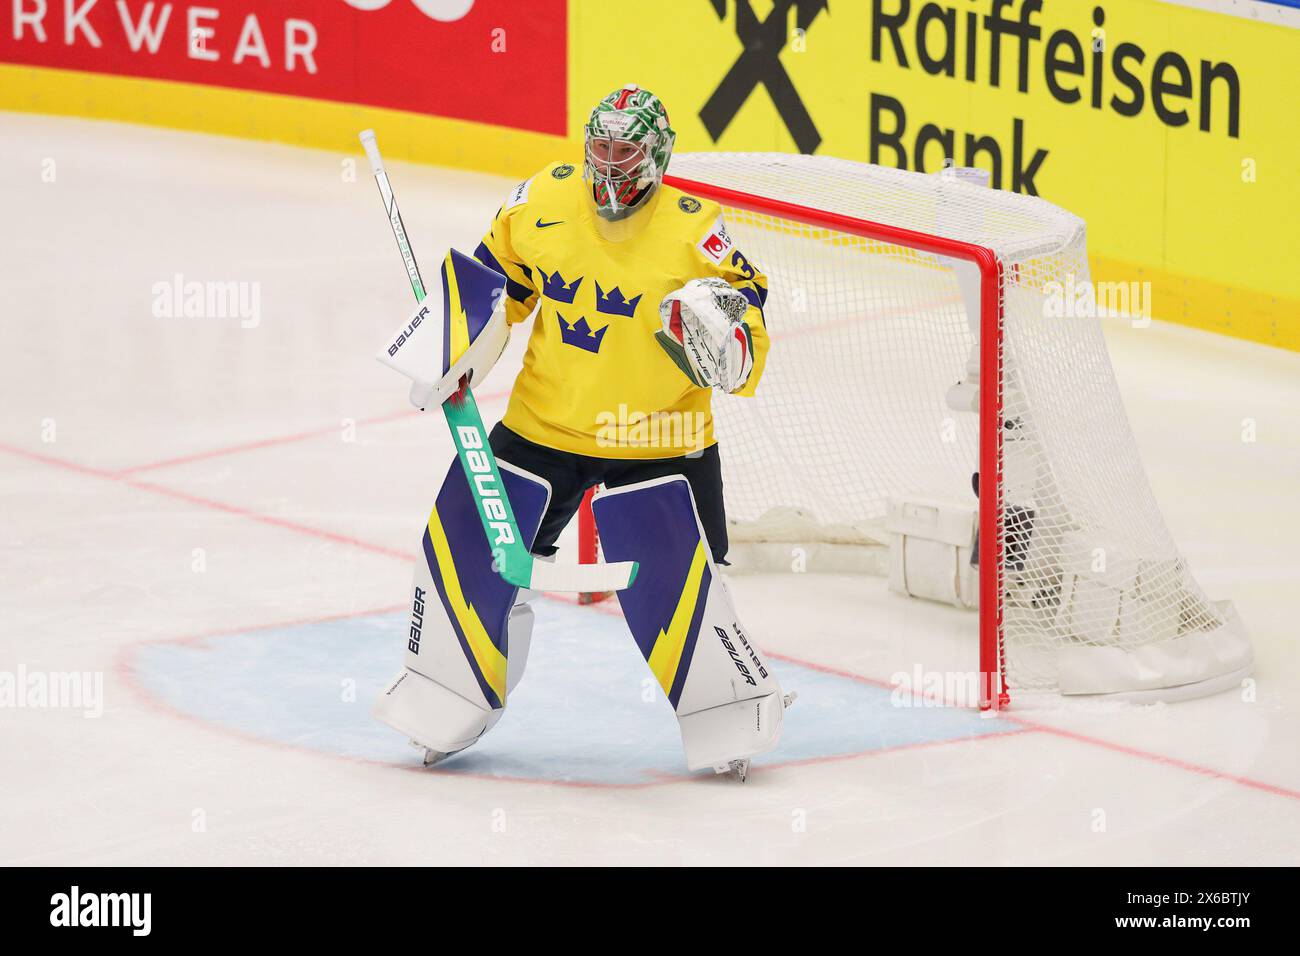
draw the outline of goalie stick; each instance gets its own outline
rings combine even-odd
[[[509,583],[518,587],[543,591],[588,592],[618,590],[628,587],[636,577],[637,565],[635,561],[601,564],[562,565],[536,560],[524,545],[474,398],[466,377],[459,391],[442,403],[442,408],[494,557],[493,568]],[[372,130],[364,130],[359,137],[371,165],[417,303],[423,302],[427,294]],[[490,515],[485,497],[499,501],[506,520]]]

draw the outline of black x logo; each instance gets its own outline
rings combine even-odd
[[[796,9],[796,27],[806,31],[822,10],[829,10],[828,0],[777,0],[767,18],[760,23],[748,0],[736,0],[736,33],[745,49],[698,114],[714,141],[718,140],[748,98],[760,83],[764,85],[799,150],[804,153],[813,153],[822,140],[779,56],[788,39],[787,28],[789,10]],[[724,20],[727,0],[710,0],[718,17]]]

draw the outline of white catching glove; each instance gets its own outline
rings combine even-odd
[[[660,305],[660,314],[664,329],[656,333],[656,339],[692,382],[701,387],[717,386],[728,392],[734,392],[745,384],[753,367],[752,334],[743,317],[748,307],[748,300],[722,278],[692,279],[682,288],[665,296]]]

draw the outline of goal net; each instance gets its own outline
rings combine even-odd
[[[1107,353],[1089,277],[1083,221],[1041,199],[988,189],[954,169],[930,176],[826,157],[717,153],[675,155],[669,183],[722,203],[735,246],[770,279],[764,314],[773,346],[756,398],[719,395],[713,401],[734,554],[751,545],[781,553],[798,544],[856,567],[888,573],[895,591],[978,609],[980,661],[989,703],[1005,702],[1007,688],[1044,689],[1073,694],[1192,695],[1222,688],[1250,671],[1251,645],[1230,605],[1209,601],[1193,579],[1163,522],[1143,470]]]

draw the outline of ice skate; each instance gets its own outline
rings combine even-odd
[[[464,749],[447,752],[439,751],[425,746],[414,740],[410,744],[423,752],[423,766],[426,768],[434,766],[459,753]]]

